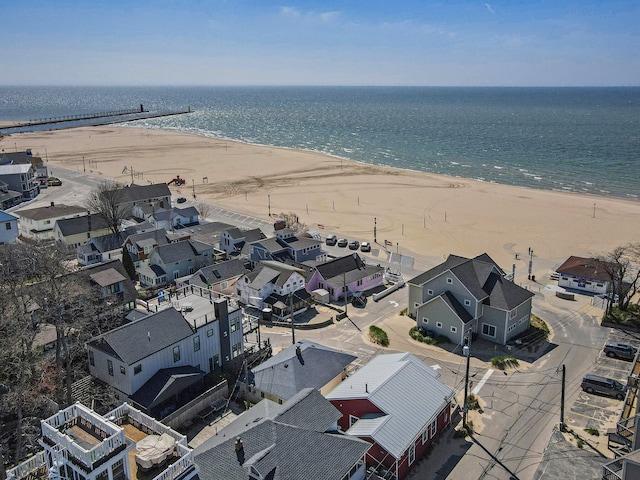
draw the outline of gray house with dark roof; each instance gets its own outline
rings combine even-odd
[[[306,340],[301,340],[248,371],[248,379],[243,379],[242,384],[246,391],[245,395],[248,400],[255,403],[265,398],[281,404],[294,396],[305,388],[312,388],[319,391],[323,396],[327,394],[347,377],[347,367],[358,358],[353,355]]]
[[[331,301],[335,301],[344,298],[346,290],[347,297],[355,292],[364,292],[379,286],[383,283],[383,276],[384,268],[378,265],[368,265],[356,252],[348,255],[325,262],[316,266],[316,270],[310,281],[307,284],[307,290],[311,292],[318,289],[323,289],[329,292]]]
[[[166,282],[171,282],[181,277],[192,275],[199,269],[211,262],[213,257],[213,246],[191,239],[162,245],[155,248],[149,257],[149,266],[144,265],[136,269],[141,284],[147,286],[157,286]],[[159,270],[161,270],[161,274],[158,276]]]
[[[97,214],[91,214],[82,216],[57,220],[54,227],[54,238],[72,247],[77,247],[85,243],[88,239],[105,235],[111,232],[109,226],[103,217]]]
[[[321,248],[323,242],[307,236],[297,236],[293,230],[288,229],[284,229],[277,232],[275,237],[258,240],[250,243],[249,248],[249,257],[252,263],[256,263],[264,260],[276,260],[282,262],[288,260],[292,260],[296,262],[315,261],[324,260],[326,255]]]
[[[248,272],[243,261],[236,259],[232,259],[203,267],[190,276],[181,278],[176,284],[178,288],[185,285],[193,285],[215,292],[227,295],[233,295],[236,283],[242,276]]]
[[[149,204],[155,204],[162,208],[171,208],[171,193],[166,183],[157,183],[159,184],[140,185],[132,184],[120,189],[120,202],[131,209],[136,205]]]
[[[117,235],[112,233],[98,237],[89,238],[86,243],[76,248],[76,257],[79,265],[84,266],[115,259],[121,260],[123,243],[130,234],[126,232],[119,232]]]
[[[202,371],[211,372],[218,368],[231,358],[231,351],[236,356],[242,352],[242,332],[235,327],[241,320],[241,312],[238,308],[229,312],[227,300],[218,299],[213,301],[209,313],[202,318],[194,320],[188,320],[172,306],[158,312],[150,314],[91,339],[86,343],[89,359],[89,370],[91,375],[107,383],[119,392],[121,401],[132,397],[149,398],[148,392],[144,394],[139,390],[161,370],[190,366]],[[172,371],[169,377],[177,372]],[[239,353],[234,352],[239,348]]]
[[[326,480],[361,480],[366,476],[364,457],[371,446],[368,442],[339,433],[336,423],[342,414],[314,389],[305,389],[282,406],[265,399],[244,413],[194,450],[195,463],[200,467],[199,479],[252,480],[264,479],[277,480],[299,480],[303,479]]]
[[[236,256],[241,254],[245,255],[249,255],[249,244],[255,241],[261,240],[266,238],[266,235],[258,228],[247,230],[241,230],[237,227],[224,230],[220,237],[220,249],[225,251],[228,256]]]
[[[487,340],[504,345],[511,339],[526,331],[529,327],[532,293],[507,279],[504,271],[485,253],[472,259],[450,255],[445,262],[415,277],[408,282],[408,315],[415,319],[418,327],[429,330],[446,337],[454,344],[463,344],[465,337],[470,333]]]

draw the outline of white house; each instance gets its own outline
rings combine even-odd
[[[558,286],[564,288],[583,291],[596,294],[605,294],[611,290],[611,277],[607,271],[605,263],[593,258],[588,258],[571,256],[556,270],[559,275],[558,282]]]
[[[20,225],[21,233],[23,237],[39,240],[51,240],[55,239],[55,225],[58,220],[74,218],[88,215],[87,209],[83,207],[75,205],[56,204],[52,201],[50,205],[34,208],[20,210],[15,213],[18,215]]]

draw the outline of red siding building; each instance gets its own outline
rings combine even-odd
[[[441,431],[449,425],[451,402],[454,392],[439,381],[437,372],[409,353],[378,356],[335,388],[327,397],[342,414],[338,424],[346,433],[373,443],[366,456],[367,467],[374,466],[381,474],[391,470],[398,480],[403,479]]]

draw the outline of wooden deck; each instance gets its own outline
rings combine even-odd
[[[147,471],[144,471],[137,466],[135,459],[136,450],[134,448],[129,454],[130,474],[129,478],[132,480],[151,480],[160,474],[170,464],[178,460],[175,452],[161,465],[159,465]],[[125,436],[129,439],[136,443],[149,435],[130,424],[124,424],[120,426],[124,429]]]

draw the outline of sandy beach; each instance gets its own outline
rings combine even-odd
[[[470,257],[487,252],[506,270],[515,262],[518,277],[526,276],[530,248],[534,250],[533,273],[540,277],[572,255],[592,256],[640,239],[640,202],[513,187],[458,178],[366,165],[311,152],[257,146],[181,133],[126,127],[87,127],[74,129],[14,135],[0,139],[0,147],[8,151],[32,149],[33,154],[47,160],[52,171],[58,166],[127,183],[167,182],[178,175],[186,180],[186,186],[170,188],[174,194],[197,199],[268,219],[268,214],[295,213],[309,229],[365,241],[374,242],[374,217],[377,221],[377,243],[391,242],[387,250],[415,257],[417,267],[430,268],[451,253]]]

